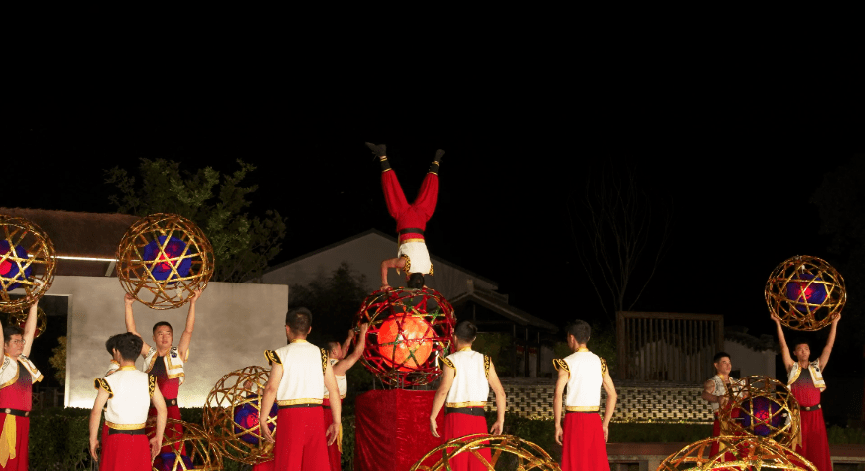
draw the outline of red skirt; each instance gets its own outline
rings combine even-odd
[[[444,438],[447,440],[473,434],[483,434],[488,433],[487,428],[486,419],[484,415],[477,416],[459,413],[446,413],[444,420]],[[487,471],[487,468],[479,458],[471,453],[466,451],[461,453],[449,461],[451,468],[455,471]],[[478,450],[479,454],[489,463],[491,460],[491,453],[489,447]]]
[[[565,414],[563,433],[562,471],[610,471],[606,447],[606,442],[604,436],[602,422],[598,413],[569,412]]]
[[[274,460],[270,460],[265,462],[257,464],[252,467],[252,471],[276,471]]]
[[[339,439],[342,437],[338,437],[336,441],[332,445],[328,445],[328,454],[330,466],[332,471],[341,471],[341,452],[339,448]],[[325,432],[333,422],[332,410],[328,407],[322,407],[325,427]],[[329,406],[329,399],[325,398],[322,406]]]
[[[12,416],[15,418],[16,435],[15,458],[9,458],[5,467],[0,466],[1,470],[28,471],[29,467],[28,451],[29,445],[29,417]],[[7,414],[0,412],[0,428],[4,424]]]
[[[274,450],[275,458],[274,462],[275,468],[280,471],[330,471],[325,429],[323,415],[320,407],[295,407],[279,409],[277,423],[276,442]]]
[[[182,437],[183,429],[179,423],[168,423],[166,425],[163,437],[163,443],[169,440]],[[148,424],[145,430],[149,436],[155,433],[155,419],[157,412],[155,408],[151,407],[148,413]],[[181,421],[179,406],[167,406],[167,418]],[[173,448],[181,451],[181,454],[185,455],[185,449],[181,448],[182,442],[176,442]],[[159,453],[172,453],[172,447],[163,446]],[[149,422],[152,417],[154,422]]]
[[[828,441],[826,431],[825,422],[821,408],[813,411],[801,411],[800,413],[802,442],[801,446],[797,446],[795,451],[815,465],[818,470],[823,471],[831,471],[832,467]]]
[[[99,467],[100,471],[152,471],[149,441],[146,435],[133,435],[120,433],[110,434],[103,445]]]

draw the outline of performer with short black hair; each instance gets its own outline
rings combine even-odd
[[[287,312],[285,322],[286,337],[290,344],[275,350],[265,350],[265,357],[273,363],[262,399],[261,411],[269,411],[276,400],[279,406],[277,436],[275,441],[265,421],[260,421],[261,437],[274,444],[274,469],[294,471],[330,471],[327,446],[337,441],[341,421],[341,403],[339,391],[333,369],[328,361],[328,352],[309,343],[306,339],[312,328],[312,315],[307,308],[293,308]],[[325,387],[328,391],[333,423],[325,429],[322,408]]]
[[[29,417],[32,406],[32,385],[42,380],[43,376],[29,358],[37,326],[38,298],[30,307],[24,329],[14,325],[4,326],[0,323],[4,337],[4,356],[0,372],[0,426],[2,430],[0,437],[0,469],[5,470],[25,471],[29,469]]]
[[[381,264],[382,281],[380,289],[390,289],[387,279],[388,269],[405,270],[408,288],[424,288],[424,274],[433,275],[433,266],[425,243],[424,232],[426,224],[433,215],[436,205],[438,189],[438,169],[445,151],[438,149],[417,197],[413,203],[409,205],[395,174],[392,170],[386,156],[386,144],[377,145],[367,142],[366,144],[379,159],[382,170],[382,185],[389,214],[396,220],[399,246],[397,258],[384,260]]]
[[[709,402],[714,414],[712,437],[716,437],[721,435],[721,428],[719,418],[720,411],[726,407],[731,394],[737,391],[740,386],[737,380],[729,376],[732,370],[732,364],[730,355],[725,352],[717,352],[713,358],[713,365],[717,374],[705,382],[701,397]],[[716,454],[719,450],[719,444],[716,442],[712,444],[711,453]],[[731,417],[738,417],[737,411],[732,411]]]
[[[154,377],[168,407],[168,417],[180,422],[181,418],[177,400],[179,389],[184,380],[184,365],[188,360],[190,344],[195,322],[196,302],[202,294],[200,289],[193,292],[189,299],[189,306],[184,330],[177,347],[173,347],[173,327],[166,321],[157,322],[153,328],[154,348],[143,342],[140,354],[144,359],[144,371]],[[125,306],[125,319],[127,331],[141,338],[136,329],[133,311],[134,297],[127,293],[124,298]],[[167,429],[166,438],[171,439],[180,437],[183,431],[180,423],[175,423]],[[148,417],[148,434],[152,431],[154,418],[157,412],[155,408],[151,408]],[[171,448],[166,446],[162,453],[171,452]],[[177,441],[175,448],[185,452]]]
[[[591,327],[584,321],[578,320],[567,327],[567,338],[568,346],[574,353],[563,359],[554,359],[553,363],[558,372],[553,404],[554,412],[556,442],[563,445],[562,460],[562,470],[567,471],[609,471],[609,463],[606,451],[609,424],[615,408],[617,397],[614,385],[603,359],[590,352],[587,346],[591,333]],[[600,393],[602,385],[607,395],[603,424],[599,415]],[[562,398],[567,385],[564,426],[562,428]]]
[[[794,449],[812,463],[821,471],[831,471],[832,466],[828,442],[820,397],[822,392],[827,387],[822,375],[828,362],[835,340],[840,313],[834,313],[828,338],[819,358],[810,362],[810,345],[803,339],[796,342],[792,350],[795,361],[791,356],[784,335],[779,317],[773,313],[771,317],[776,323],[780,349],[784,365],[788,375],[788,387],[800,406],[800,416],[801,432]]]
[[[502,433],[506,409],[506,395],[489,356],[484,355],[471,349],[477,334],[477,327],[469,321],[463,321],[456,325],[454,333],[457,351],[443,358],[443,372],[440,384],[435,396],[430,418],[431,432],[435,437],[439,437],[436,420],[442,407],[445,406],[444,438],[447,440],[471,434],[486,434],[486,421],[484,413],[490,387],[496,394],[497,420],[490,428],[490,433],[497,435]],[[467,453],[463,453],[448,462],[454,471],[474,470],[483,471],[488,469],[481,461]],[[489,448],[478,450],[487,462],[491,464],[491,456]]]
[[[91,456],[100,463],[100,471],[150,471],[153,458],[158,454],[162,444],[167,417],[166,405],[161,393],[157,387],[155,377],[135,369],[135,361],[142,348],[143,342],[139,336],[127,332],[113,336],[106,342],[106,346],[112,346],[114,359],[122,366],[109,376],[95,379],[94,385],[98,392],[89,418],[89,445]],[[145,431],[145,426],[151,402],[157,411],[157,416],[154,437],[148,441]],[[102,444],[101,454],[97,457],[99,423],[104,406],[105,422],[109,429],[108,436]]]
[[[333,370],[339,391],[341,401],[345,399],[347,392],[347,381],[346,376],[347,372],[360,358],[364,351],[369,323],[362,323],[359,329],[359,339],[351,354],[347,356],[347,348],[355,334],[355,329],[351,329],[344,344],[336,340],[327,341],[328,351],[328,362]],[[338,437],[336,441],[328,446],[329,461],[332,471],[341,471],[342,439],[342,429],[340,425]],[[325,426],[329,428],[333,420],[330,404],[329,392],[325,386],[323,405],[323,414]]]

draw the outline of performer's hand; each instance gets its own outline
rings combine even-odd
[[[438,149],[436,152],[434,160],[440,163],[441,163],[443,155],[444,155],[445,151],[441,149]]]
[[[162,447],[162,441],[161,437],[154,437],[150,439],[151,456],[151,460],[155,459],[155,458],[159,453]]]
[[[386,156],[386,145],[384,144],[375,145],[375,144],[369,142],[365,142],[365,145],[372,151],[375,156],[380,158]]]
[[[557,424],[555,427],[555,439],[557,444],[562,445],[563,445],[563,430],[560,425]]]
[[[98,461],[98,459],[97,450],[99,446],[99,442],[98,439],[91,439],[90,442],[89,447],[90,453],[94,461]]]
[[[270,427],[265,424],[260,423],[261,433],[261,435],[265,440],[266,441],[270,443],[275,443],[275,441],[269,428]]]
[[[199,298],[201,295],[202,291],[199,287],[199,289],[194,290],[192,294],[189,298],[189,301],[194,304]]]
[[[370,324],[365,322],[360,325],[360,334],[361,336],[365,336],[367,332]]]
[[[389,284],[385,283],[380,286],[380,290],[385,290],[389,291],[393,289],[392,288]]]
[[[340,424],[332,423],[328,428],[326,432],[326,436],[328,439],[328,446],[332,445],[337,439],[339,435]]]
[[[494,435],[498,435],[502,434],[503,430],[503,422],[501,421],[496,421],[492,426],[490,430],[490,433]]]
[[[777,323],[780,323],[780,319],[778,315],[775,313],[771,313],[771,319]]]
[[[837,313],[833,315],[831,323],[833,325],[835,325],[840,321],[841,315],[840,313]]]
[[[605,442],[605,444],[608,440],[608,431],[609,433],[608,425],[603,425],[603,430]]]
[[[437,438],[441,438],[437,431],[437,424],[436,419],[431,417],[430,420],[430,426],[432,435]]]
[[[128,293],[127,292],[124,296],[124,302],[126,306],[132,306],[135,300],[134,296]]]

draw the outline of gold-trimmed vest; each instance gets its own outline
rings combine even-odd
[[[605,361],[587,349],[582,349],[565,358],[553,360],[554,365],[558,371],[564,370],[570,373],[566,388],[565,401],[566,410],[581,411],[599,411],[601,392],[601,388],[603,384],[603,378],[606,373],[606,365]]]
[[[184,378],[184,362],[188,360],[189,352],[187,349],[186,358],[181,358],[177,347],[173,345],[163,358],[168,379],[178,378],[179,385],[182,385]],[[153,368],[155,362],[159,357],[156,347],[151,347],[145,357],[143,367],[145,373],[149,373]]]
[[[284,371],[277,390],[276,400],[278,404],[282,406],[298,404],[321,404],[324,396],[324,372],[327,366],[328,356],[326,351],[304,340],[297,339],[287,345],[276,350],[264,351],[267,359],[283,366]]]
[[[808,367],[814,386],[822,392],[827,388],[819,366],[819,360],[814,361],[809,363]],[[801,368],[796,361],[788,374],[788,386],[791,386],[798,378],[801,372]]]
[[[715,375],[709,380],[712,380],[714,384],[714,391],[712,394],[715,396],[722,396],[727,394],[727,387],[724,381],[719,375]],[[740,384],[734,377],[730,377],[730,388],[734,393],[738,391]],[[715,402],[711,402],[710,405],[713,411],[717,411],[720,407],[719,403]]]
[[[488,377],[490,361],[488,356],[466,348],[444,358],[443,363],[455,370],[455,376],[446,399],[446,407],[458,408],[467,407],[484,407],[487,403],[489,392],[489,386]]]
[[[155,377],[151,377],[146,373],[137,370],[132,366],[122,367],[109,376],[95,379],[94,384],[95,389],[104,389],[109,395],[104,414],[106,422],[112,429],[128,429],[143,428],[147,419],[151,397],[156,386]]]
[[[18,380],[19,372],[19,363],[27,369],[31,377],[34,384],[42,380],[43,376],[33,363],[23,354],[18,357],[18,361],[4,354],[2,365],[0,365],[0,389],[4,388],[14,383]]]
[[[347,382],[346,375],[335,375],[341,399],[345,399],[347,392]],[[327,359],[330,364],[331,368],[332,368],[341,360],[335,359]],[[329,391],[325,386],[324,391],[324,398],[329,398]]]

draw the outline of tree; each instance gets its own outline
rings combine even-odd
[[[671,231],[672,211],[666,209],[657,214],[653,212],[653,201],[639,185],[633,169],[625,169],[620,176],[603,168],[599,175],[588,178],[583,195],[573,196],[568,204],[572,233],[580,262],[586,272],[608,318],[612,319],[617,311],[630,310],[637,301],[652,278],[665,252],[665,247]],[[645,259],[649,264],[641,270],[642,277],[635,277],[636,270]]]
[[[245,282],[259,277],[272,259],[279,253],[286,234],[286,223],[276,210],[267,210],[263,219],[249,215],[246,211],[251,203],[246,197],[257,190],[257,185],[241,186],[242,182],[255,170],[254,166],[238,160],[239,169],[233,173],[224,175],[208,166],[193,173],[181,172],[179,162],[162,159],[141,159],[139,167],[140,183],[124,169],[116,167],[106,171],[106,184],[113,184],[118,193],[109,196],[109,201],[117,207],[118,212],[143,216],[161,212],[178,214],[191,220],[202,228],[212,245],[215,259],[213,281],[230,282]]]
[[[353,327],[353,320],[363,301],[369,293],[367,289],[365,276],[358,274],[352,270],[348,263],[342,262],[339,267],[328,276],[321,274],[314,280],[305,285],[294,284],[289,287],[290,307],[305,306],[313,313],[313,330],[314,338],[335,337],[341,341],[345,339],[348,329]]]

